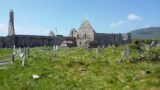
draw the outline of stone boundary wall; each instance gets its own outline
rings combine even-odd
[[[12,48],[14,44],[16,47],[31,47],[42,46],[46,46],[59,45],[62,43],[60,42],[67,41],[73,41],[74,43],[73,47],[74,46],[76,46],[76,38],[72,37],[56,37],[46,36],[42,36],[26,35],[16,35],[14,36],[0,37],[0,48]]]
[[[130,34],[126,34],[125,38],[126,36],[126,40],[122,39],[124,38],[123,35],[124,34],[112,34],[100,33],[96,33],[95,36],[95,41],[96,41],[98,45],[106,45],[106,46],[110,44],[113,45],[119,45],[126,44],[131,42],[131,38]]]

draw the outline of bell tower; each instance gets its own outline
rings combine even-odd
[[[12,36],[15,35],[14,24],[14,13],[12,9],[11,8],[9,15],[9,21],[8,32],[8,36]]]

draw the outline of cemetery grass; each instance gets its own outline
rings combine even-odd
[[[38,47],[30,49],[30,56],[26,58],[26,61],[24,67],[21,66],[21,59],[17,57],[13,64],[5,66],[7,69],[0,69],[0,90],[45,90],[62,89],[66,89],[70,90],[75,89],[90,90],[95,89],[128,90],[132,89],[137,90],[146,90],[150,89],[155,90],[160,90],[160,62],[156,61],[152,62],[144,61],[133,63],[131,63],[127,60],[123,60],[120,64],[120,54],[122,50],[123,50],[125,46],[121,46],[119,47],[115,47],[105,48],[101,53],[96,53],[96,50],[94,49],[90,51],[80,48],[65,48],[54,51],[48,50],[44,50],[45,47]],[[12,49],[0,49],[0,55],[5,55],[12,54]],[[137,50],[133,48],[129,50],[131,51],[130,56],[134,56],[138,55]],[[33,79],[32,75],[38,75],[41,77],[37,79]],[[157,47],[156,50],[159,49],[160,51],[160,47]],[[51,51],[53,55],[51,59]]]

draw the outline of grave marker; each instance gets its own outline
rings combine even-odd
[[[16,55],[16,49],[14,44],[13,49],[13,55]]]
[[[121,58],[126,58],[127,59],[129,55],[129,48],[127,48],[129,47],[125,48],[121,54]]]
[[[154,46],[155,42],[156,41],[151,41],[153,42],[149,45],[152,47]]]
[[[21,46],[20,48],[19,46],[18,52],[19,56],[21,56],[22,52]]]
[[[27,47],[27,55],[29,58],[30,54],[30,49],[31,48]]]

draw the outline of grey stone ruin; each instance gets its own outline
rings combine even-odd
[[[55,37],[55,35],[53,31],[50,31],[49,34],[49,36],[54,37]]]
[[[12,36],[15,35],[14,24],[14,14],[13,10],[10,10],[9,21],[8,34],[8,36]]]

